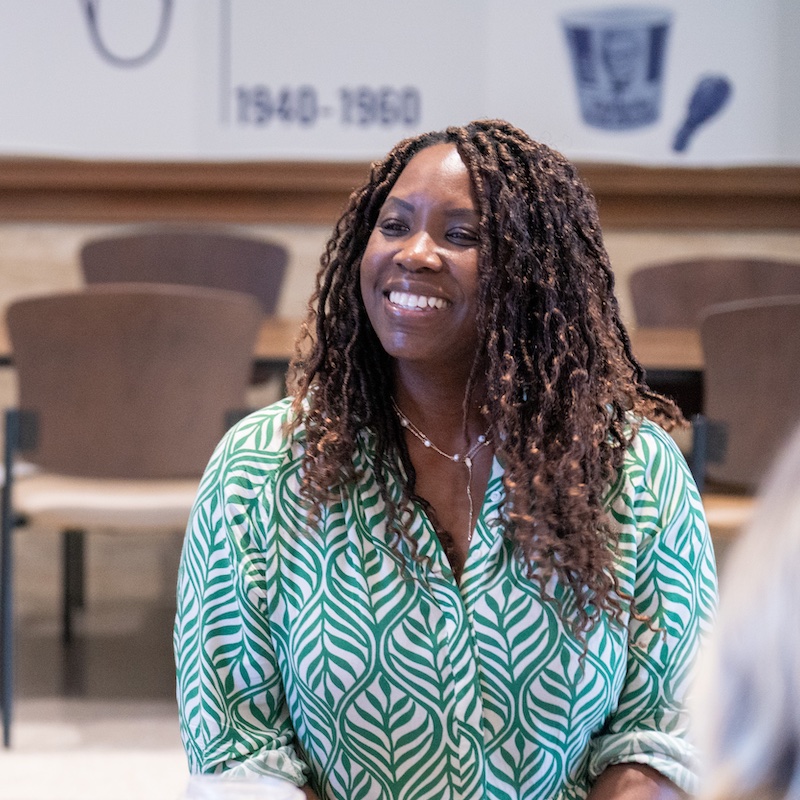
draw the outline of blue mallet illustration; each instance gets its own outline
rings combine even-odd
[[[697,84],[690,100],[686,118],[676,135],[673,145],[673,150],[677,152],[685,152],[691,138],[700,126],[704,124],[724,107],[729,99],[732,92],[731,82],[724,76],[711,75],[702,78]]]

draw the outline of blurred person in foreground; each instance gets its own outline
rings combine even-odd
[[[703,800],[800,800],[800,624],[797,618],[800,607],[800,427],[765,479],[752,523],[730,549],[722,572],[719,617],[707,652],[703,655],[694,706],[699,739],[703,752]]]
[[[293,396],[247,417],[229,432],[210,461],[189,525],[182,559],[175,635],[182,734],[193,772],[270,773],[304,786],[308,796],[337,800],[449,800],[672,797],[694,788],[695,768],[684,699],[695,655],[717,599],[713,557],[700,498],[684,461],[665,429],[681,420],[675,405],[647,388],[620,317],[594,199],[569,160],[504,121],[485,120],[401,141],[352,195],[322,257]]]

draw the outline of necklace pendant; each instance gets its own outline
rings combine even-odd
[[[464,460],[464,462],[468,469],[472,467],[472,460],[470,456],[466,456]]]

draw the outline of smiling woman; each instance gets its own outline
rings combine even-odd
[[[328,800],[350,799],[647,798],[694,790],[694,759],[684,702],[689,672],[716,599],[713,557],[699,496],[683,459],[664,429],[682,421],[674,404],[647,388],[620,317],[593,197],[567,160],[506,122],[487,120],[403,140],[372,170],[367,183],[355,191],[325,250],[295,370],[294,396],[243,419],[219,445],[201,486],[184,546],[175,637],[182,732],[193,772],[275,773]]]
[[[403,371],[433,370],[468,371],[460,377],[466,377],[478,346],[477,317],[478,254],[480,217],[474,198],[469,174],[454,144],[440,144],[424,149],[411,160],[396,182],[384,203],[363,255],[360,270],[361,292],[369,320],[385,351],[396,360],[396,369]]]

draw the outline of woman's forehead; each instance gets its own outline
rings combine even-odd
[[[396,202],[400,198],[410,198],[422,194],[435,194],[471,209],[476,207],[471,177],[455,145],[448,143],[439,143],[426,148],[415,154],[404,167],[388,194],[387,199]]]

